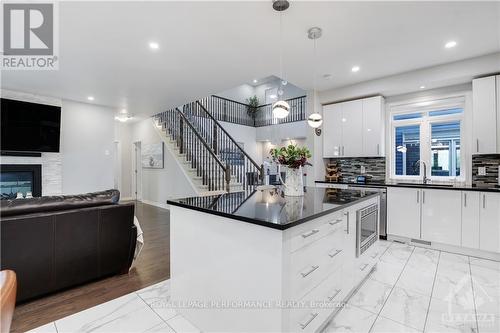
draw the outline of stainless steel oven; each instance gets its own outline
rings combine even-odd
[[[357,211],[357,216],[356,223],[357,221],[356,236],[356,255],[357,257],[366,251],[378,238],[378,227],[379,211],[378,204],[374,204]]]

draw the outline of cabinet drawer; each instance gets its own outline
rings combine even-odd
[[[290,259],[290,296],[295,300],[300,298],[316,286],[330,273],[338,268],[342,264],[344,256],[344,235],[342,227],[340,231],[331,233],[319,240],[291,254]]]
[[[302,226],[297,227],[291,235],[290,246],[290,252],[294,252],[303,247],[310,244],[332,232],[337,232],[341,231],[345,227],[344,222],[343,215],[340,211],[338,214],[333,214],[325,217],[317,221],[310,223],[306,223]]]
[[[340,267],[338,270],[331,274],[313,290],[302,299],[305,308],[295,309],[293,310],[290,317],[290,331],[316,331],[329,317],[333,312],[337,311],[337,307],[346,294],[342,289],[343,285],[341,269]]]

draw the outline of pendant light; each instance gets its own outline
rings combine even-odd
[[[279,100],[273,104],[272,109],[273,116],[279,119],[286,118],[289,114],[290,110],[290,106],[286,101],[282,99],[283,93],[283,88],[288,82],[284,79],[283,70],[283,35],[282,12],[285,11],[289,6],[289,2],[286,0],[273,0],[273,9],[279,12],[280,18],[280,79],[281,77],[280,87],[278,90],[278,96]]]
[[[313,60],[314,64],[313,65],[313,97],[312,101],[313,111],[316,106],[316,65],[317,61],[316,56],[316,40],[322,36],[322,29],[318,27],[313,27],[308,30],[308,38],[313,40],[314,55]],[[311,127],[316,129],[322,125],[323,121],[321,114],[314,112],[308,118],[308,125]]]

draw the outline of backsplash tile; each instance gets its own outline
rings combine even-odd
[[[356,181],[357,176],[361,175],[361,166],[364,166],[366,170],[363,175],[367,176],[369,182],[384,182],[386,177],[386,162],[385,157],[369,157],[365,158],[341,158],[329,159],[330,163],[336,162],[341,169],[342,179],[343,182],[352,182]]]
[[[486,154],[484,155],[473,155],[472,162],[472,184],[478,186],[498,185],[498,171],[500,163],[500,154]],[[480,176],[478,171],[479,167],[486,167],[486,176]]]

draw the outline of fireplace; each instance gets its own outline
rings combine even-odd
[[[40,164],[2,164],[0,167],[0,181],[1,199],[15,199],[18,193],[22,193],[22,197],[26,197],[27,193],[31,192],[33,197],[40,197],[42,193],[42,179],[41,170],[42,168]]]

